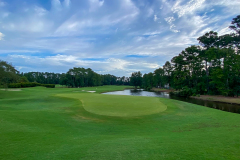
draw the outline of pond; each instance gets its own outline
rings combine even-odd
[[[122,91],[118,91],[103,93],[104,94],[124,95],[141,96],[159,97],[165,98],[178,100],[187,102],[204,106],[221,110],[229,112],[237,113],[240,114],[240,105],[232,104],[217,102],[203,100],[191,98],[180,97],[172,95],[166,92],[153,92],[145,91],[141,89],[135,90],[131,89],[127,89]]]

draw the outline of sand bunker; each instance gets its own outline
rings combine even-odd
[[[23,91],[20,89],[2,89],[0,90],[7,91]]]
[[[87,91],[93,93],[97,91]]]

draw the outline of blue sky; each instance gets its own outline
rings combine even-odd
[[[196,39],[205,33],[211,30],[217,31],[221,35],[231,32],[228,28],[233,18],[240,14],[240,0],[136,0],[0,0],[0,59],[10,62],[21,72],[37,71],[46,72],[67,72],[69,68],[78,67],[91,68],[98,73],[103,74],[109,73],[118,76],[129,76],[132,72],[139,71],[143,73],[151,72],[158,68],[163,66],[165,62],[178,54],[187,47],[198,43]]]

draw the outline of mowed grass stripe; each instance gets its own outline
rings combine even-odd
[[[107,116],[126,117],[138,116],[149,115],[159,113],[165,111],[168,107],[162,103],[159,99],[160,98],[152,97],[145,97],[131,96],[109,95],[104,95],[92,93],[83,94],[79,93],[73,93],[71,94],[58,94],[57,96],[77,99],[82,102],[83,107],[87,111],[95,114]]]

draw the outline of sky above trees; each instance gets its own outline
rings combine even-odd
[[[162,66],[173,57],[177,55],[188,46],[198,44],[197,38],[212,30],[216,31],[220,35],[232,32],[228,28],[233,18],[239,14],[240,0],[188,0],[113,0],[83,0],[85,1],[74,0],[0,0],[0,59],[12,63],[15,68],[21,72],[39,71],[42,72],[67,72],[69,68],[78,67],[90,68],[100,74],[105,74],[109,73],[118,76],[130,76],[132,72],[139,71],[143,73],[148,73]]]

